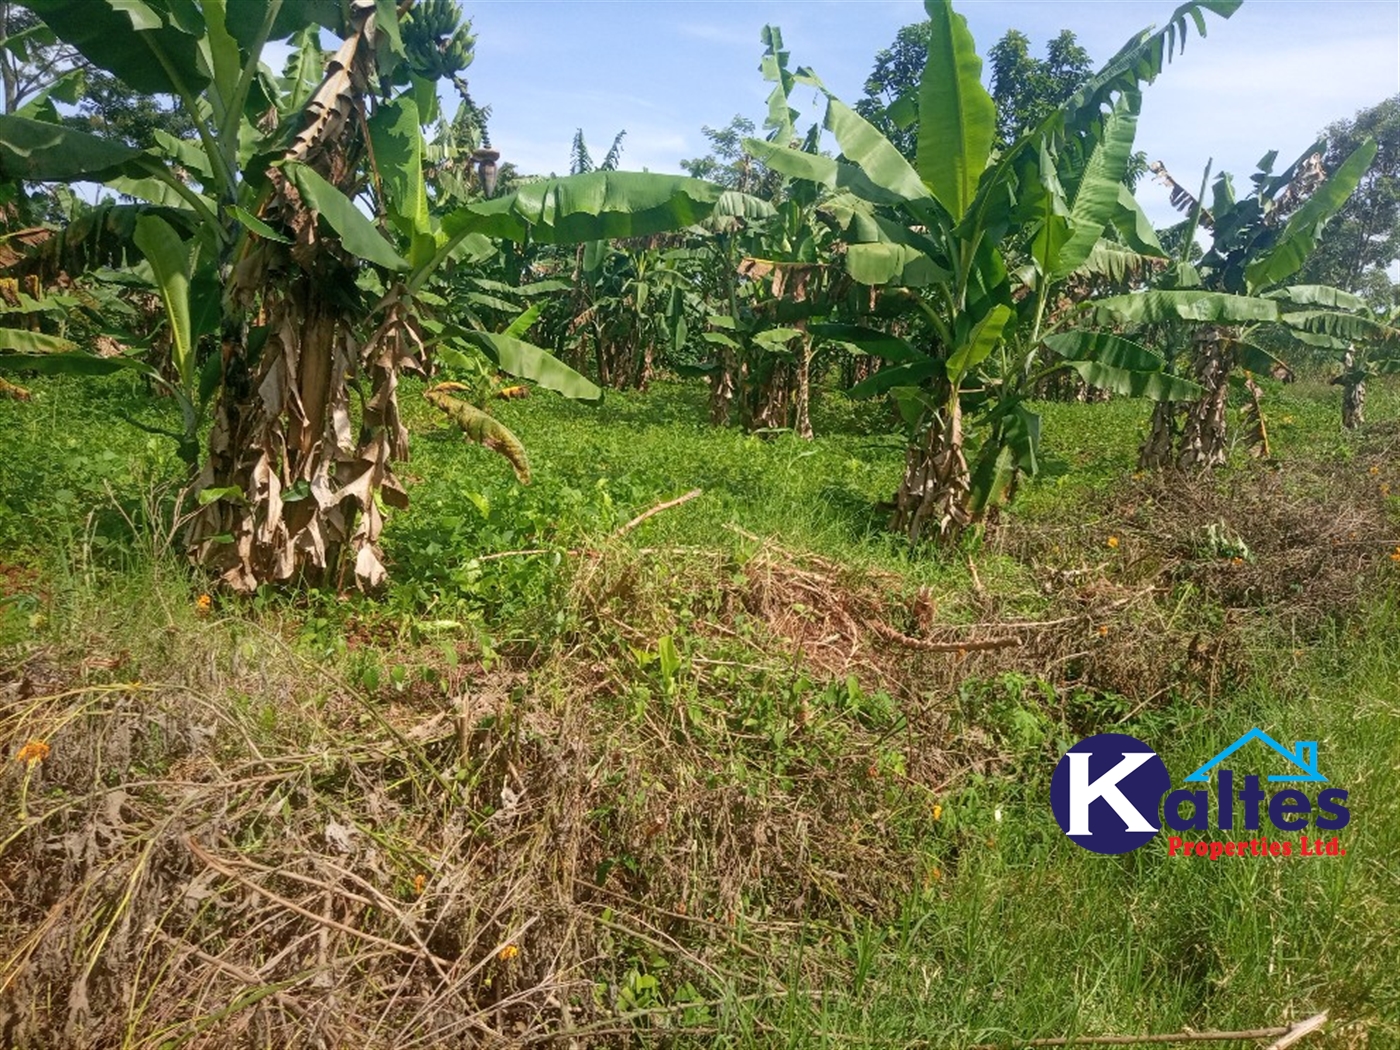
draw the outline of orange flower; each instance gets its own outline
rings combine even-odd
[[[1369,468],[1368,473],[1373,476],[1378,475],[1380,467],[1374,465]]]
[[[424,891],[426,883],[426,874],[419,873],[415,875],[413,882],[415,896],[421,896]]]
[[[1232,566],[1238,567],[1244,565],[1244,559],[1240,557],[1232,557],[1231,562]]]
[[[211,611],[212,605],[212,598],[208,593],[204,593],[197,598],[195,604],[198,615],[206,615]]]
[[[1394,562],[1400,563],[1400,546],[1397,546],[1394,551],[1390,555],[1390,559]]]
[[[1098,628],[1098,635],[1101,637],[1106,637],[1109,633],[1109,629],[1108,625],[1100,625]]]
[[[1108,548],[1115,549],[1119,546],[1119,540],[1117,536],[1111,535],[1107,539]]]
[[[31,766],[46,759],[50,753],[50,746],[45,742],[35,739],[30,739],[19,751],[16,756],[16,761],[26,762]]]
[[[498,951],[497,955],[498,959],[504,962],[508,962],[516,958],[520,953],[519,947],[513,944],[507,944]]]

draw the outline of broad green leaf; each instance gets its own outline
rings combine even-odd
[[[664,635],[658,641],[658,654],[660,667],[664,679],[668,681],[672,680],[681,668],[682,662],[672,636]]]
[[[343,0],[241,0],[230,0],[226,16],[227,28],[245,52],[254,45],[272,4],[278,3],[269,40],[283,40],[322,27],[342,36],[346,31],[343,16]],[[325,71],[321,62],[314,77],[313,90]]]
[[[964,17],[953,12],[950,0],[925,0],[930,22],[927,62],[921,80],[918,106],[920,119],[917,151],[919,176],[957,223],[967,211],[989,158],[996,134],[996,107],[981,81],[982,64]]]
[[[1300,269],[1315,249],[1323,226],[1345,203],[1355,190],[1376,156],[1378,145],[1374,139],[1368,139],[1317,189],[1289,220],[1278,242],[1268,254],[1246,266],[1246,279],[1251,291],[1280,283]]]
[[[946,364],[947,376],[956,388],[964,376],[988,357],[1001,338],[1005,327],[1014,314],[1011,308],[1003,304],[997,304],[974,327],[963,344],[950,355]]]
[[[1120,321],[1139,323],[1161,323],[1182,320],[1223,324],[1279,320],[1278,304],[1272,300],[1197,290],[1183,291],[1150,291],[1102,299],[1094,303],[1098,316]]]
[[[422,168],[422,134],[420,130],[418,107],[410,95],[403,95],[378,107],[368,123],[375,167],[390,211],[411,231],[426,232],[429,226],[427,195]]]
[[[812,325],[810,330],[813,335],[822,339],[851,344],[865,352],[893,362],[904,362],[921,360],[928,356],[904,339],[886,332],[854,325],[829,323]]]
[[[189,293],[190,284],[189,251],[173,228],[157,215],[144,215],[137,221],[134,241],[152,268],[170,329],[172,346],[172,357],[184,391],[194,391],[194,349],[191,323]]]
[[[917,386],[943,371],[945,366],[942,360],[927,358],[888,368],[883,368],[848,390],[848,397],[861,399],[882,393],[894,387],[905,386]]]
[[[1126,246],[1141,255],[1161,258],[1166,256],[1151,222],[1128,187],[1120,185],[1118,189],[1119,207],[1111,221]]]
[[[1159,371],[1133,371],[1090,360],[1066,361],[1066,366],[1079,374],[1089,385],[1121,395],[1144,398],[1154,401],[1190,401],[1200,396],[1201,388],[1191,381]]]
[[[292,244],[291,239],[280,233],[263,221],[237,205],[228,205],[229,212],[244,226],[253,233],[263,238],[285,244]]]
[[[204,506],[220,501],[225,501],[241,505],[247,505],[246,496],[242,488],[236,485],[231,486],[209,487],[200,490],[196,497],[198,504]]]
[[[1104,123],[1102,139],[1091,154],[1079,182],[1069,216],[1070,237],[1061,248],[1053,269],[1053,277],[1058,278],[1073,272],[1083,263],[1119,209],[1122,183],[1132,151],[1141,101],[1140,93],[1133,91],[1124,94],[1113,112]]]
[[[873,182],[857,165],[841,162],[832,158],[772,144],[760,139],[747,138],[743,140],[744,150],[761,163],[787,177],[812,182],[837,190],[844,189],[861,199],[876,204],[902,204],[906,199]]]
[[[1018,458],[1016,452],[1009,444],[999,446],[989,444],[971,472],[967,509],[976,517],[980,516],[989,508],[1004,502],[1016,475]]]
[[[369,219],[339,190],[306,165],[289,161],[283,167],[296,185],[307,205],[319,214],[338,235],[346,251],[373,264],[392,270],[407,270],[408,264],[380,233]]]
[[[1325,285],[1291,285],[1265,294],[1266,298],[1283,299],[1298,306],[1319,306],[1356,312],[1363,312],[1368,309],[1366,301],[1361,297],[1337,288]]]
[[[1141,254],[1121,244],[1101,238],[1075,273],[1088,276],[1102,276],[1119,283],[1141,276],[1157,256]]]
[[[497,297],[478,292],[467,292],[463,297],[467,301],[479,306],[505,313],[515,314],[520,308],[518,304],[507,301]]]
[[[858,167],[873,184],[887,191],[897,199],[910,201],[929,197],[929,191],[907,159],[876,129],[856,112],[837,99],[829,98],[824,125],[835,137],[846,160]]]
[[[1057,355],[1072,361],[1091,360],[1113,367],[1133,371],[1147,371],[1160,370],[1164,362],[1160,355],[1136,342],[1112,333],[1080,330],[1060,333],[1046,337],[1043,341]]]
[[[207,179],[212,178],[209,157],[199,143],[177,138],[162,129],[156,129],[153,134],[162,151],[172,158],[178,165]]]
[[[202,0],[201,8],[206,25],[204,36],[200,43],[201,55],[207,68],[212,68],[213,77],[208,96],[219,104],[215,108],[216,116],[221,110],[224,115],[219,122],[221,133],[234,131],[242,117],[237,99],[243,64],[238,44],[228,31],[225,23],[226,9],[231,0]]]
[[[199,37],[181,27],[179,17],[167,17],[165,4],[143,0],[27,0],[27,6],[45,22],[60,39],[73,46],[92,64],[115,75],[130,88],[145,94],[189,94],[192,98],[210,86],[210,74],[199,53]],[[236,0],[235,5],[258,4],[260,0]]]
[[[528,238],[539,243],[568,244],[604,239],[627,238],[677,230],[702,222],[711,212],[723,190],[710,182],[681,176],[600,170],[584,174],[526,184],[513,194],[461,208],[442,218],[442,229],[453,238],[471,232],[521,242]]]
[[[1300,332],[1305,332],[1353,342],[1367,341],[1392,347],[1400,346],[1400,329],[1358,315],[1321,310],[1291,312],[1283,315],[1280,319],[1285,325]]]
[[[510,336],[478,331],[462,331],[457,334],[459,339],[477,346],[502,370],[512,375],[527,379],[572,399],[591,401],[602,400],[602,392],[595,384],[542,348]]]
[[[0,350],[31,354],[45,354],[69,352],[76,350],[76,344],[67,339],[55,336],[23,329],[0,327]]]
[[[14,352],[0,352],[0,373],[22,373],[31,372],[44,375],[108,375],[127,369],[149,372],[149,366],[138,359],[120,356],[106,357],[80,352],[44,352],[36,353]]]
[[[533,305],[518,315],[500,334],[510,338],[523,339],[525,335],[538,320],[542,311],[541,305]]]
[[[877,243],[873,244],[850,244],[846,253],[846,271],[858,283],[874,286],[890,284],[907,287],[926,287],[947,281],[948,274],[929,259],[927,255],[906,245]]]
[[[313,26],[306,26],[297,32],[290,42],[291,51],[284,66],[281,85],[284,96],[279,103],[287,114],[300,111],[319,85],[325,71],[325,60],[321,49],[318,29]]]
[[[135,172],[136,166],[132,163],[142,156],[142,151],[120,142],[98,137],[63,126],[12,116],[0,116],[0,173],[9,178],[26,181],[86,181],[103,182],[125,172]]]
[[[1240,341],[1234,344],[1233,354],[1236,364],[1247,371],[1260,375],[1268,376],[1281,369],[1286,373],[1292,374],[1286,363],[1276,356],[1258,345],[1250,342]]]

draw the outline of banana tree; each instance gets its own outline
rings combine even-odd
[[[1200,395],[1187,403],[1173,399],[1157,404],[1138,461],[1143,468],[1207,469],[1223,464],[1228,456],[1227,428],[1229,392],[1234,385],[1244,390],[1251,427],[1250,444],[1262,452],[1265,434],[1254,375],[1286,374],[1287,367],[1252,338],[1260,326],[1281,323],[1293,329],[1308,322],[1299,312],[1278,309],[1288,303],[1287,282],[1298,272],[1316,247],[1324,225],[1345,204],[1376,155],[1376,142],[1368,139],[1329,176],[1321,166],[1321,143],[1307,150],[1282,173],[1274,174],[1275,150],[1260,160],[1250,195],[1237,199],[1231,177],[1224,172],[1215,180],[1210,207],[1202,200],[1210,172],[1207,165],[1200,196],[1191,194],[1158,163],[1152,168],[1171,190],[1171,203],[1189,214],[1178,264],[1162,272],[1158,289],[1139,296],[1120,297],[1100,303],[1102,316],[1122,322],[1159,325],[1172,350],[1186,342],[1185,367],[1202,389]],[[1197,264],[1186,260],[1197,227],[1209,230],[1213,244]]]
[[[711,243],[722,278],[718,297],[727,310],[710,318],[710,329],[702,337],[718,350],[708,368],[712,386],[712,418],[726,422],[737,405],[739,425],[750,430],[790,429],[800,437],[811,439],[810,402],[817,343],[810,327],[830,317],[853,287],[833,253],[835,238],[817,211],[817,186],[781,177],[769,180],[773,201],[744,198],[732,213],[718,212]],[[789,100],[798,78],[790,71],[780,28],[768,24],[759,35],[764,48],[759,70],[772,85],[765,122],[767,142],[786,148],[795,144],[803,152],[814,154],[819,150],[819,125],[799,137],[794,126],[799,115]]]
[[[1295,285],[1266,294],[1279,303],[1283,328],[1286,334],[1315,351],[1330,355],[1342,369],[1329,383],[1341,388],[1341,421],[1344,429],[1355,429],[1363,425],[1367,382],[1380,376],[1400,374],[1400,310],[1379,311],[1361,296],[1328,286]]]
[[[946,1],[928,0],[929,54],[918,92],[918,150],[912,164],[871,125],[827,90],[810,70],[799,69],[794,78],[827,94],[825,125],[842,152],[836,160],[749,138],[744,147],[771,168],[828,189],[822,208],[846,243],[845,266],[853,280],[879,289],[879,313],[914,318],[916,338],[902,339],[869,325],[823,329],[823,333],[894,361],[854,393],[894,391],[910,426],[903,480],[895,496],[892,526],[916,540],[925,535],[954,536],[1007,492],[1018,470],[1033,470],[1040,422],[1021,404],[1020,378],[1043,370],[1045,349],[1068,356],[1049,367],[1079,369],[1085,378],[1154,397],[1182,391],[1161,375],[1161,361],[1143,348],[1108,334],[1047,343],[1046,316],[1058,286],[1085,263],[1110,226],[1142,227],[1141,213],[1121,184],[1131,152],[1141,83],[1153,81],[1188,35],[1190,23],[1204,36],[1206,11],[1228,18],[1238,5],[1232,0],[1184,4],[1161,31],[1140,33],[1056,111],[1005,150],[995,154],[996,107],[980,81],[981,63],[965,21]],[[1029,244],[1034,263],[1026,278],[1013,281],[1006,253]],[[968,466],[965,412],[977,415],[976,468]]]
[[[568,242],[646,233],[696,222],[707,214],[720,190],[697,180],[610,172],[532,185],[515,195],[466,205],[440,218],[431,215],[423,177],[423,127],[435,102],[433,78],[456,73],[471,49],[460,45],[465,27],[426,40],[426,20],[403,24],[393,0],[307,0],[36,0],[30,5],[56,36],[137,90],[177,96],[195,123],[198,139],[149,152],[40,121],[0,117],[0,174],[28,182],[100,182],[145,202],[136,221],[133,250],[149,260],[163,292],[181,385],[194,387],[201,337],[213,345],[213,419],[198,480],[200,508],[189,535],[192,556],[237,590],[302,578],[335,580],[348,564],[361,586],[374,587],[386,576],[377,549],[385,505],[407,504],[392,466],[409,452],[397,399],[399,376],[420,369],[439,338],[423,323],[431,314],[429,280],[464,251],[489,251],[488,237]],[[521,374],[558,378],[562,365],[534,346],[491,332],[455,331],[449,335]],[[269,40],[294,40],[292,59],[279,79],[260,60]],[[329,56],[318,45],[322,28],[340,39]]]

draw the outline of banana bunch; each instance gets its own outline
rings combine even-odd
[[[473,60],[475,39],[471,32],[471,22],[463,18],[462,10],[455,0],[418,0],[404,17],[400,26],[405,52],[415,74],[430,80],[455,76],[468,67]]]

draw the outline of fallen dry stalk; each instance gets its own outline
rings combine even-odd
[[[1251,1040],[1279,1037],[1267,1050],[1284,1050],[1321,1027],[1328,1019],[1328,1012],[1324,1011],[1303,1021],[1289,1025],[1245,1030],[1225,1031],[1180,1032],[1167,1034],[1134,1035],[1109,1035],[1041,1038],[1024,1041],[1007,1041],[969,1045],[965,1050],[1005,1050],[1012,1047],[1059,1047],[1089,1045],[1132,1045]]]

